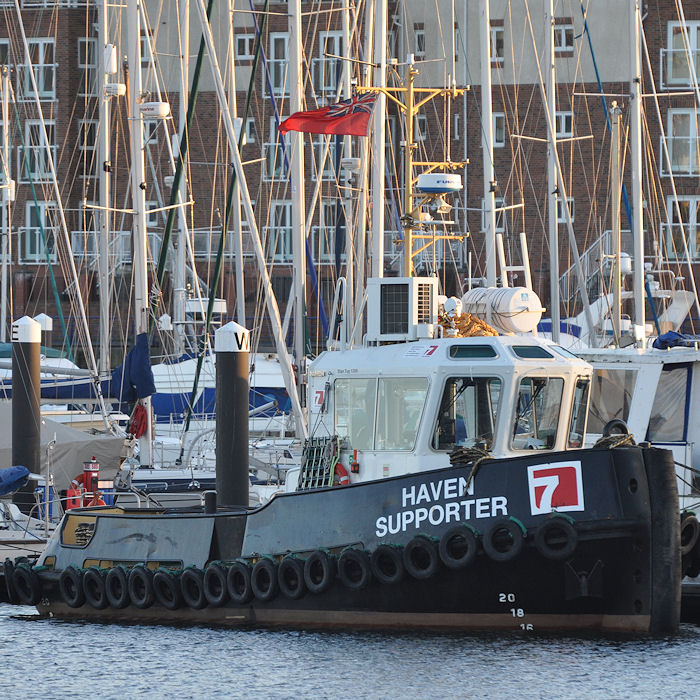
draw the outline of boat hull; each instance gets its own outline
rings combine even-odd
[[[678,504],[672,458],[664,450],[626,448],[613,450],[587,450],[484,461],[470,480],[471,467],[455,467],[350,486],[301,492],[276,497],[261,508],[248,512],[188,513],[100,510],[83,510],[69,514],[41,557],[42,596],[36,607],[45,614],[124,622],[307,627],[538,630],[609,630],[648,634],[669,634],[677,629],[680,607],[680,562]],[[302,562],[321,550],[343,566],[343,551],[371,553],[387,543],[400,554],[406,569],[395,582],[379,582],[376,572],[359,581],[338,572],[323,592],[302,591],[297,599],[278,593],[265,601],[257,598],[238,606],[226,597],[222,606],[169,610],[157,603],[142,609],[132,604],[122,609],[67,606],[56,583],[66,567],[133,567],[141,563],[152,569],[195,567],[202,570],[214,561],[226,567],[236,559],[252,565],[267,558],[274,573],[283,557],[292,555]],[[440,545],[456,527],[466,527],[476,536],[477,551],[464,568],[451,568],[455,561],[443,558]],[[408,554],[416,541],[441,555],[435,566],[416,571]],[[568,524],[559,530],[563,544],[542,537],[554,518]],[[576,536],[568,543],[564,534],[573,530]]]

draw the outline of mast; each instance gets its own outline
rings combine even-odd
[[[240,184],[237,179],[234,186],[232,208],[233,236],[235,248],[235,277],[236,299],[236,310],[238,322],[241,326],[246,327],[244,274],[243,267],[243,245],[241,213],[241,201]],[[228,15],[230,19],[228,26],[229,30],[228,35],[229,99],[230,110],[234,119],[238,119],[236,95],[235,40],[233,20],[234,16],[234,0],[228,0]],[[241,129],[245,135],[245,124],[241,121]]]
[[[141,111],[142,95],[139,0],[128,0],[127,7],[129,83],[129,113],[131,165],[131,182],[133,217],[133,267],[135,315],[135,334],[148,333],[148,290],[147,267],[147,238],[145,204],[145,182],[143,116]],[[151,397],[142,400],[147,413],[147,430],[139,441],[141,467],[150,466],[152,462],[152,430]]]
[[[344,168],[344,182],[343,209],[345,228],[345,240],[346,284],[343,311],[344,317],[350,320],[354,319],[354,270],[355,266],[354,257],[354,245],[353,200],[352,186],[354,178],[352,173],[348,168]],[[351,34],[350,29],[350,2],[346,0],[342,15],[343,49],[344,55],[349,55]],[[351,77],[351,61],[347,60],[343,62],[343,97],[349,100],[352,96]],[[343,140],[343,156],[347,164],[352,155],[352,136],[345,136]],[[347,342],[349,338],[345,337],[342,342]]]
[[[11,202],[14,198],[14,182],[10,179],[9,158],[9,66],[2,66],[0,80],[2,88],[2,122],[4,127],[2,131],[2,142],[0,146],[2,153],[2,173],[4,177],[4,183],[0,193],[0,200],[2,204],[2,231],[1,235],[2,247],[0,253],[2,257],[0,288],[0,342],[6,343],[6,336],[8,301],[8,269],[10,250],[10,240]]]
[[[374,86],[379,89],[373,115],[371,188],[372,196],[372,251],[371,276],[379,278],[384,276],[384,223],[385,193],[384,189],[386,101],[386,96],[381,90],[386,84],[387,14],[387,0],[379,0],[374,6]]]
[[[559,287],[559,254],[557,204],[557,175],[554,155],[557,147],[556,128],[549,134],[547,149],[548,162],[547,171],[548,207],[550,287],[551,338],[557,344],[560,340],[560,310]],[[547,55],[549,63],[549,69],[546,74],[547,83],[546,90],[548,109],[552,119],[556,120],[556,71],[554,49],[554,0],[549,0],[547,7],[545,24]]]
[[[257,226],[234,130],[233,121],[228,110],[224,87],[219,68],[211,29],[202,0],[195,0],[195,6],[199,15],[204,41],[209,54],[217,96],[228,141],[235,146],[231,149],[235,171],[241,186],[242,202],[245,215],[251,230],[251,239],[258,266],[279,360],[285,384],[292,406],[297,435],[303,438],[307,437],[306,425],[298,394],[293,371],[284,341],[279,311],[267,266]]]
[[[496,287],[496,242],[495,233],[496,223],[495,200],[495,191],[496,185],[493,166],[493,129],[491,83],[491,60],[490,15],[489,0],[482,0],[482,6],[480,31],[481,45],[481,92],[482,114],[482,135],[484,212],[486,283],[486,287]]]
[[[101,376],[108,374],[110,367],[111,323],[110,324],[111,288],[109,273],[110,203],[111,170],[110,115],[111,111],[107,92],[108,74],[112,68],[114,47],[108,45],[108,12],[106,0],[101,0],[98,5],[98,25],[96,45],[99,83],[97,87],[99,97],[98,120],[99,206],[97,217],[99,224],[98,238],[99,314],[99,345],[100,349],[98,370]]]
[[[289,137],[291,156],[290,162],[292,201],[292,245],[294,265],[293,276],[295,297],[294,334],[294,352],[297,369],[297,388],[301,399],[305,382],[305,353],[306,271],[305,227],[305,208],[303,170],[303,136],[301,132],[291,131]],[[290,39],[289,54],[290,98],[290,113],[302,111],[302,80],[301,71],[302,65],[301,22],[301,0],[293,0],[290,4],[289,27]]]
[[[641,90],[641,53],[640,46],[641,24],[641,12],[639,0],[630,0],[632,13],[630,25],[631,64],[630,101],[631,110],[630,127],[632,186],[632,224],[633,246],[633,280],[634,314],[635,325],[640,329],[634,329],[642,335],[637,344],[643,346],[645,334],[644,257],[642,190]]]
[[[614,270],[612,282],[613,294],[612,322],[615,341],[619,346],[621,335],[621,232],[620,207],[621,188],[620,155],[620,146],[622,134],[622,111],[613,100],[610,112],[612,129],[611,184],[612,194],[611,209],[612,227],[614,251]]]
[[[174,345],[176,358],[181,356],[185,349],[186,255],[186,213],[185,208],[181,206],[178,210],[178,225],[176,243],[173,288],[173,317]],[[189,0],[180,0],[180,26],[181,30],[180,45],[181,62],[180,81],[180,94],[178,114],[179,131],[177,137],[178,142],[177,149],[172,149],[175,153],[180,152],[183,159],[187,156],[179,147],[186,138],[185,133],[187,126],[187,113],[189,93],[189,17],[190,11]],[[179,181],[180,202],[185,203],[186,199],[186,177],[182,176]]]

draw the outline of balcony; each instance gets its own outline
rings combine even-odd
[[[696,79],[700,73],[700,50],[696,49],[691,49],[689,53],[684,49],[661,49],[660,56],[660,73],[661,77],[660,86],[660,90],[671,90],[690,87],[691,83],[690,60],[694,61]]]
[[[327,103],[333,103],[337,101],[338,95],[338,88],[342,79],[343,71],[342,60],[325,57],[312,59],[312,75],[313,89],[316,96],[326,98]]]
[[[267,241],[268,258],[279,263],[289,263],[293,262],[292,240],[292,230],[290,226],[267,226],[263,228],[264,239]]]
[[[285,155],[286,149],[283,149],[280,141],[268,142],[263,144],[263,155],[265,163],[265,167],[263,175],[263,181],[269,182],[274,181],[282,181],[287,179],[287,166],[285,162]]]
[[[671,170],[674,175],[681,176],[690,176],[697,175],[700,171],[699,163],[700,145],[700,141],[697,137],[687,136],[670,136],[666,138],[666,145],[667,145],[671,162]],[[661,161],[661,174],[666,175],[670,175],[666,158],[662,154]],[[663,154],[663,137],[661,137],[660,144],[660,153]]]
[[[42,227],[39,226],[35,227],[22,227],[18,228],[20,247],[20,262],[30,264],[54,264],[57,262],[56,241],[57,228],[48,226]]]
[[[700,228],[695,224],[685,224],[677,223],[671,224],[663,223],[661,227],[662,239],[666,247],[665,254],[668,259],[679,260],[686,260],[686,244],[691,259],[696,259],[700,257],[700,242],[698,239],[700,235]]]

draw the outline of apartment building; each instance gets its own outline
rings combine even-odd
[[[13,2],[0,2],[0,62],[8,66],[8,146],[0,177],[16,181],[16,198],[3,208],[3,224],[11,242],[11,285],[14,317],[47,311],[55,316],[70,283],[62,256],[61,223],[47,153],[53,154],[73,254],[95,328],[98,306],[96,210],[100,174],[108,171],[111,183],[109,264],[114,277],[115,343],[130,330],[128,308],[131,290],[127,100],[110,96],[110,163],[98,162],[100,40],[96,33],[98,6],[93,2],[25,0],[20,5],[37,88],[30,81]],[[420,86],[469,85],[470,91],[449,105],[439,100],[424,106],[414,125],[416,151],[423,159],[470,161],[462,172],[464,191],[454,198],[450,230],[459,235],[416,257],[417,269],[439,273],[449,294],[484,274],[483,171],[481,85],[481,2],[405,1],[389,3],[388,53],[395,58],[388,80],[397,86],[405,77],[407,55],[413,56]],[[554,123],[577,250],[597,266],[609,248],[611,222],[610,173],[611,139],[603,106],[618,102],[627,129],[631,70],[630,0],[585,3],[557,0],[555,10],[556,113]],[[700,48],[700,13],[691,4],[681,19],[676,2],[662,0],[644,5],[643,91],[644,96],[644,227],[649,263],[666,265],[670,281],[688,284],[700,261],[697,71]],[[550,269],[547,218],[547,130],[541,82],[545,68],[545,1],[491,0],[490,17],[494,191],[499,212],[495,221],[510,259],[520,261],[519,233],[526,232],[535,289],[548,305]],[[230,13],[227,2],[213,3],[212,20],[221,72],[246,137],[242,152],[250,192],[283,314],[289,297],[293,270],[289,149],[277,130],[279,121],[290,114],[288,3],[250,4],[238,0]],[[366,140],[305,135],[308,250],[318,281],[309,277],[308,315],[313,349],[322,346],[321,300],[327,315],[337,277],[345,273],[347,230],[371,232],[368,212],[362,218],[361,191],[367,188],[355,167]],[[150,251],[157,256],[167,220],[173,137],[179,126],[184,27],[177,3],[145,2],[141,35],[144,100],[169,100],[173,118],[146,123],[146,189]],[[187,179],[193,203],[185,209],[195,266],[202,281],[209,279],[225,222],[227,187],[232,173],[210,69],[205,59],[189,140]],[[371,58],[364,30],[368,18],[363,2],[356,5],[346,26],[340,4],[302,2],[306,109],[336,102],[342,91],[348,56],[352,81],[363,85]],[[391,106],[386,119],[387,173],[384,250],[386,274],[401,274],[402,119]],[[242,218],[246,311],[251,323],[262,306],[258,273],[253,261],[249,224]],[[128,30],[122,11],[109,9],[110,42],[117,46],[117,67],[108,82],[127,84],[132,69],[123,61]],[[229,235],[225,247],[225,266],[218,294],[227,299],[230,316],[236,307],[235,236]],[[574,251],[568,239],[562,198],[558,199],[560,277],[573,262]],[[190,19],[189,80],[190,85],[202,34],[195,11]],[[572,313],[577,310],[576,284],[564,284],[563,299]],[[162,291],[162,309],[167,309],[173,288],[168,274]],[[624,160],[624,183],[630,185],[629,155]],[[188,275],[189,294],[196,295],[194,277]],[[623,248],[631,250],[629,236],[623,233]],[[623,230],[630,229],[623,204]],[[36,104],[37,96],[42,107],[44,128]],[[674,188],[680,205],[671,205]],[[354,255],[364,255],[355,242]]]

